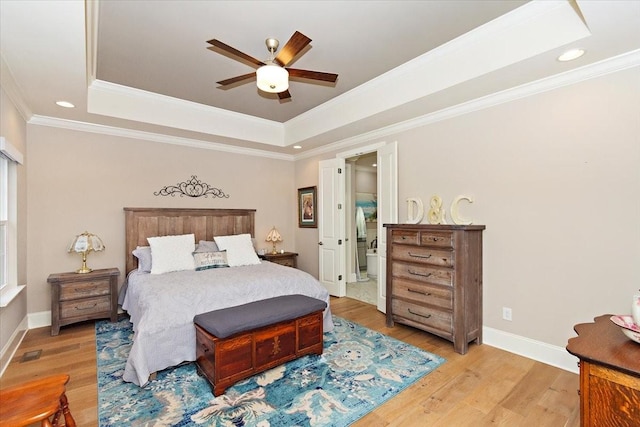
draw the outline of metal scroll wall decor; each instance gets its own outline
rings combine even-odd
[[[180,182],[175,185],[166,186],[153,194],[156,196],[175,196],[177,193],[181,197],[185,196],[192,197],[207,197],[211,196],[213,198],[229,198],[229,195],[220,189],[213,187],[208,184],[198,180],[196,175],[192,175],[190,179],[184,182]]]

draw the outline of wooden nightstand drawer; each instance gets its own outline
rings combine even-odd
[[[88,298],[96,296],[106,295],[110,295],[110,282],[108,278],[100,279],[100,280],[69,283],[61,287],[60,292],[60,301],[82,298]]]
[[[65,319],[80,317],[92,316],[99,313],[107,313],[106,318],[110,315],[111,304],[110,295],[92,298],[86,298],[60,302],[59,306],[60,314],[60,318]]]
[[[280,253],[272,254],[271,253],[259,255],[259,258],[264,260],[285,266],[295,268],[297,268],[297,253],[289,252]]]

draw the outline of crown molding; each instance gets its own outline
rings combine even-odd
[[[383,140],[392,135],[463,115],[513,101],[575,84],[609,74],[640,66],[640,49],[579,68],[479,98],[418,117],[355,136],[295,155],[295,161],[351,147],[376,140]]]
[[[31,118],[33,114],[27,103],[24,101],[23,92],[17,83],[10,68],[6,62],[1,52],[0,53],[0,86],[11,100],[20,114],[26,122]]]
[[[118,127],[102,125],[38,115],[34,115],[27,123],[31,125],[45,126],[99,134],[156,142],[189,147],[259,157],[290,161],[294,160],[292,155],[277,153],[265,150],[261,150],[239,147],[226,144],[181,137],[172,136],[150,132],[126,129]]]
[[[348,138],[294,155],[275,153],[268,151],[231,146],[226,144],[172,136],[167,135],[55,118],[30,114],[29,119],[25,119],[29,124],[47,126],[157,142],[232,153],[290,161],[295,161],[357,146],[366,143],[384,140],[392,135],[516,100],[581,82],[634,67],[640,66],[640,50],[636,50],[615,57],[506,90],[415,118]],[[3,88],[5,81],[5,76],[3,76]],[[21,114],[25,114],[20,106]]]

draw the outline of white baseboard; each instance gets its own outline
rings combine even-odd
[[[0,353],[0,378],[8,366],[11,360],[14,356],[28,330],[28,323],[27,316],[25,316],[13,333]]]
[[[51,325],[51,311],[45,311],[41,312],[32,313],[28,314],[28,325],[29,329],[32,329],[49,326]]]
[[[483,343],[516,354],[562,369],[575,373],[579,373],[577,363],[579,359],[567,352],[565,348],[552,345],[485,326],[483,329]]]

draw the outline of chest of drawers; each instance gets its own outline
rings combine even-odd
[[[386,308],[387,324],[390,328],[397,322],[421,329],[452,341],[456,352],[464,354],[468,351],[468,342],[482,343],[482,231],[486,228],[481,225],[460,226],[456,225],[429,225],[385,224],[387,236]]]
[[[51,314],[52,318],[51,335],[58,335],[61,326],[92,319],[109,318],[114,323],[117,319],[117,280],[120,273],[117,268],[95,270],[86,274],[72,273],[51,274],[48,278],[51,288]]]

